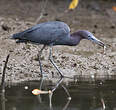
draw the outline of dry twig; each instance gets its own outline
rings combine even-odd
[[[8,54],[6,58],[6,59],[3,70],[2,79],[1,85],[2,87],[2,91],[5,91],[5,79],[6,69],[8,61],[10,54]]]
[[[43,4],[45,5],[42,5],[42,9],[39,17],[36,19],[35,24],[39,23],[40,20],[44,17],[45,9],[47,5],[48,0],[45,0],[45,2],[44,4],[44,0],[43,0]]]

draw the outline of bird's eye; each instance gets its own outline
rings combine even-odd
[[[90,36],[88,36],[88,39],[93,40],[95,39]]]
[[[89,36],[88,34],[88,38],[91,38],[90,34]]]

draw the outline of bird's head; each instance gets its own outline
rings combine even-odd
[[[87,39],[103,47],[105,46],[105,44],[94,36],[92,33],[86,30],[82,30],[77,32],[79,35],[80,36],[84,39]]]

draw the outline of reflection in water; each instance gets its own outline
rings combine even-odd
[[[3,92],[2,90],[1,97],[1,106],[2,110],[5,110],[5,101],[6,103],[5,95],[5,91]]]
[[[54,84],[52,80],[42,80],[42,79],[39,81],[30,81],[14,85],[13,85],[9,87],[4,87],[6,88],[6,92],[1,94],[0,97],[0,110],[44,110],[115,110],[116,108],[116,85],[115,87],[116,81],[114,80],[106,80],[101,83],[101,81],[97,81],[93,82],[85,81],[69,82],[67,86],[63,81],[61,81],[57,80]],[[33,88],[34,89],[36,88],[47,91],[49,90],[53,91],[53,94],[44,94],[36,96],[35,97],[32,93]],[[70,98],[70,94],[72,99],[70,102],[69,98],[67,101],[67,97]]]
[[[101,98],[101,102],[103,107],[102,106],[103,110],[105,110],[106,106],[105,105],[104,100],[105,99]]]
[[[49,102],[50,110],[53,110],[52,103],[52,97],[55,90],[56,90],[63,80],[63,78],[59,79],[55,86],[52,88],[52,90],[45,91],[41,90],[42,85],[43,81],[43,77],[41,80],[40,87],[40,89],[35,89],[31,92],[35,95],[38,95],[39,101],[42,101],[39,99],[41,99],[41,95],[44,94],[49,94]],[[68,99],[67,103],[66,104],[63,108],[63,110],[66,110],[70,102],[71,98],[69,93],[65,86],[62,85],[62,86],[68,97],[67,99]],[[40,102],[40,103],[41,103],[42,102]]]

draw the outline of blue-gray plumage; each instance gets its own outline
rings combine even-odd
[[[103,47],[104,47],[104,43],[96,38],[96,37],[93,36],[93,34],[86,30],[82,30],[75,32],[71,34],[70,33],[70,29],[68,25],[63,22],[57,21],[52,21],[50,22],[46,22],[38,24],[22,32],[14,34],[12,37],[14,39],[18,39],[17,42],[30,42],[35,43],[42,44],[44,45],[40,52],[39,56],[39,60],[41,75],[43,75],[42,68],[40,60],[40,57],[42,52],[45,47],[45,46],[49,46],[51,47],[55,45],[62,45],[75,46],[79,44],[80,40],[85,39],[91,40],[92,41],[98,44]],[[63,75],[61,71],[60,71],[53,61],[52,56],[52,50],[50,47],[50,52],[49,59],[53,65],[57,70],[60,74],[62,77]]]

